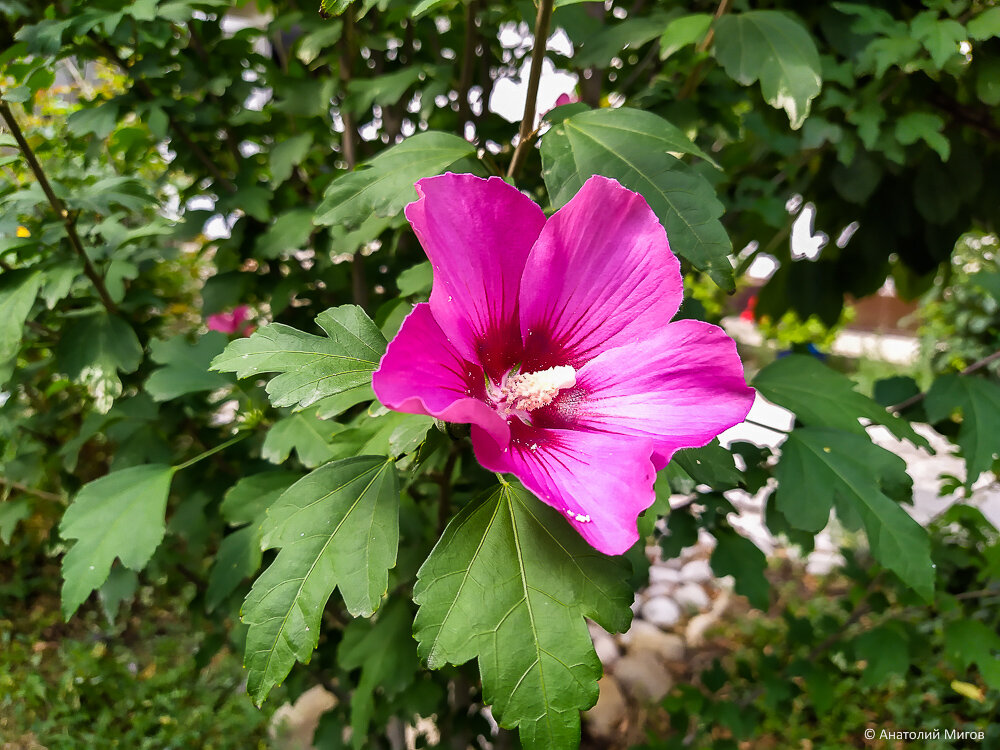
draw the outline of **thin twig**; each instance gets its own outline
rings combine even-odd
[[[683,100],[690,96],[701,82],[701,77],[707,61],[703,58],[691,71],[677,96],[677,100]],[[704,37],[696,46],[695,51],[700,54],[708,50],[714,38],[715,24],[728,8],[729,0],[720,0],[710,26]]]
[[[52,208],[63,223],[64,229],[72,247],[82,261],[85,273],[95,288],[105,308],[111,313],[117,313],[118,309],[111,297],[104,282],[91,261],[84,248],[76,228],[76,214],[68,211],[62,201],[55,193],[36,156],[27,141],[7,103],[0,101],[0,114],[6,122],[17,144]]]
[[[340,114],[343,125],[343,132],[341,140],[341,154],[349,172],[355,168],[357,161],[356,145],[355,140],[356,128],[354,115],[343,106],[352,77],[352,69],[354,57],[353,47],[354,25],[353,7],[349,6],[343,13],[343,22],[339,74],[343,89],[343,96],[341,100]],[[364,257],[358,250],[352,258],[352,295],[354,303],[363,308],[367,308],[369,296],[364,265]]]
[[[992,362],[1000,359],[1000,350],[999,350],[975,362],[959,372],[958,375],[968,375],[986,366]],[[926,392],[921,392],[903,401],[888,407],[887,410],[897,414],[924,400],[927,394]]]
[[[42,490],[36,489],[18,482],[0,476],[0,484],[23,493],[31,495],[43,499],[63,503],[66,499],[59,495]]]
[[[466,7],[465,22],[465,30],[458,91],[458,102],[461,125],[464,133],[465,124],[472,119],[471,109],[469,101],[469,93],[473,78],[473,63],[476,57],[475,50],[477,45],[476,30],[476,22],[477,4],[476,0],[469,0]]]
[[[534,127],[537,95],[548,35],[549,26],[554,5],[554,0],[540,0],[534,32],[534,40],[525,107],[519,133],[519,141],[511,160],[507,173],[508,180],[515,177],[523,164],[533,141],[531,137]]]

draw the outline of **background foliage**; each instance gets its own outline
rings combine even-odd
[[[0,1],[0,345],[3,569],[12,574],[2,593],[10,601],[52,591],[40,571],[61,559],[63,614],[78,619],[104,609],[111,624],[148,609],[143,591],[179,592],[198,665],[245,647],[248,689],[257,703],[286,679],[290,696],[320,682],[339,697],[316,736],[331,745],[386,746],[386,725],[433,714],[446,741],[461,747],[491,733],[482,704],[527,747],[574,747],[579,738],[579,710],[593,703],[600,672],[583,617],[619,631],[629,624],[630,586],[642,585],[642,542],[622,561],[596,555],[532,496],[478,468],[465,439],[435,429],[427,418],[386,412],[373,398],[368,377],[410,307],[430,291],[430,269],[401,213],[418,178],[447,170],[508,175],[544,207],[558,208],[595,172],[643,193],[663,223],[687,274],[684,316],[719,320],[756,257],[774,256],[778,270],[757,293],[755,315],[818,326],[783,341],[821,340],[843,317],[845,301],[873,294],[891,277],[905,299],[927,295],[927,367],[921,376],[882,379],[868,398],[848,377],[808,356],[787,356],[751,374],[760,393],[798,417],[780,454],[745,443],[683,452],[661,477],[662,497],[642,520],[644,534],[674,555],[703,528],[718,540],[712,565],[759,609],[773,603],[762,553],[729,526],[726,490],[766,491],[768,527],[808,548],[830,517],[868,537],[841,602],[789,613],[786,649],[718,676],[743,706],[765,704],[727,727],[739,738],[770,731],[802,691],[821,715],[833,696],[880,688],[891,675],[934,681],[935,667],[994,705],[999,694],[995,610],[957,596],[974,585],[996,605],[996,534],[980,519],[958,546],[930,535],[905,512],[912,485],[902,460],[872,442],[861,423],[882,423],[901,439],[926,444],[908,422],[927,422],[956,445],[967,465],[966,488],[997,466],[1000,389],[995,379],[1000,281],[995,254],[1000,86],[1000,8],[985,0],[815,4],[784,2],[543,2],[540,14],[529,2],[334,0],[323,11],[293,2],[235,6],[223,0],[161,0],[39,3]],[[514,125],[485,106],[501,79],[517,75],[530,52],[529,32],[537,17],[572,43],[546,53],[556,66],[579,75],[578,101],[526,120],[515,156]],[[477,611],[447,581],[474,568],[548,592],[571,591],[566,603],[536,620],[531,596]],[[804,199],[815,206],[815,232],[830,237],[818,257],[801,258],[787,240]],[[676,719],[734,715],[692,687],[668,699]],[[246,305],[256,330],[206,331],[206,318]],[[47,720],[3,697],[4,719],[20,730],[49,731]],[[63,671],[89,673],[87,657],[67,646]],[[846,622],[852,637],[802,662]],[[512,528],[531,541],[524,556],[506,546]],[[670,491],[689,495],[687,511],[669,512]],[[192,725],[195,708],[174,707],[173,721]],[[844,665],[857,656],[870,664],[860,678]],[[196,689],[223,695],[209,673]],[[906,680],[896,688],[911,699],[921,691]],[[339,524],[327,535],[310,533],[331,518]],[[517,672],[491,669],[502,653]]]

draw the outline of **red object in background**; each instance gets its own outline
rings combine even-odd
[[[208,316],[207,325],[210,330],[223,332],[230,335],[237,334],[241,336],[247,336],[255,330],[255,326],[246,321],[250,316],[250,310],[248,306],[242,304],[230,312],[218,313]]]
[[[745,321],[754,322],[755,320],[755,315],[754,311],[757,300],[757,295],[755,294],[750,296],[744,309],[740,314],[740,318]]]

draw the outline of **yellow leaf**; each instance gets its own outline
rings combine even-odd
[[[984,702],[985,697],[982,688],[966,682],[955,680],[951,682],[951,688],[956,692],[964,696],[980,703]]]
[[[31,236],[30,231],[26,227],[22,226],[18,226],[16,232],[16,236],[19,238],[27,238]]]

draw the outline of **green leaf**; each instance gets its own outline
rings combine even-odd
[[[488,496],[470,504],[452,521],[419,571],[413,599],[420,607],[413,627],[420,655],[432,670],[478,657],[484,695],[501,727],[519,727],[522,744],[529,750],[576,748],[580,739],[579,710],[592,706],[597,698],[597,681],[602,671],[583,618],[589,617],[609,631],[621,631],[630,623],[632,594],[620,562],[594,551],[566,522],[556,510],[542,504],[519,486],[506,483]]]
[[[277,258],[283,254],[304,249],[314,229],[311,222],[312,212],[310,208],[296,208],[285,212],[278,216],[269,227],[257,240],[255,247],[255,257],[266,258]]]
[[[275,407],[289,406],[308,407],[325,397],[370,386],[371,374],[376,368],[386,347],[386,341],[376,326],[358,306],[346,305],[325,311],[316,318],[316,323],[326,332],[327,337],[312,335],[281,324],[271,324],[260,329],[249,337],[235,340],[211,363],[211,369],[226,372],[235,372],[238,378],[269,372],[281,373],[267,384],[266,389]]]
[[[734,590],[739,594],[746,596],[752,606],[764,611],[768,610],[770,586],[765,574],[767,563],[764,553],[751,541],[730,528],[720,527],[714,531],[717,544],[711,555],[710,562],[713,572],[720,577],[731,575],[735,581]]]
[[[148,464],[132,467],[106,475],[83,486],[63,516],[60,525],[60,534],[64,539],[77,541],[63,558],[62,569],[63,580],[62,599],[64,616],[68,619],[96,588],[106,580],[116,556],[127,567],[135,571],[143,569],[162,540],[165,532],[165,510],[174,468],[166,465]]]
[[[250,523],[262,523],[266,511],[288,487],[301,478],[301,474],[285,471],[267,471],[242,478],[226,492],[219,509],[223,518],[231,525],[240,525]]]
[[[712,21],[712,15],[707,13],[697,13],[680,17],[670,22],[660,37],[660,60],[665,60],[684,47],[699,42],[707,33]]]
[[[715,24],[714,54],[729,76],[742,85],[749,86],[759,79],[764,99],[775,108],[786,110],[792,129],[798,129],[808,116],[812,99],[819,94],[822,84],[820,58],[813,38],[798,20],[791,15],[771,10],[757,10],[721,16]]]
[[[411,65],[391,73],[373,77],[353,79],[348,85],[348,93],[343,106],[348,111],[361,114],[374,105],[392,105],[397,103],[411,86],[426,77],[425,67],[418,65]]]
[[[712,161],[676,127],[654,114],[634,109],[621,108],[593,110],[575,115],[554,126],[544,136],[541,149],[544,179],[552,205],[557,208],[568,202],[591,176],[597,174],[616,179],[624,186],[642,194],[665,227],[672,249],[708,273],[722,288],[733,289],[733,272],[729,256],[732,248],[730,240],[718,218],[724,210],[707,180],[674,157],[670,152],[693,154]]]
[[[896,139],[903,145],[910,145],[921,139],[937,153],[943,162],[948,161],[950,154],[950,141],[941,133],[945,124],[943,118],[936,114],[924,112],[910,112],[901,116],[896,120],[895,129]]]
[[[966,30],[961,23],[951,19],[939,19],[935,11],[927,10],[916,15],[911,22],[911,34],[913,38],[920,42],[929,53],[935,66],[939,69],[943,68],[946,62],[953,56],[959,54],[959,42],[966,40]]]
[[[591,67],[606,68],[614,57],[622,55],[624,50],[634,51],[659,36],[666,19],[665,14],[655,13],[649,16],[633,18],[604,26],[600,30],[583,41],[573,59],[573,65],[581,69]]]
[[[447,133],[430,131],[414,135],[397,145],[383,151],[361,168],[338,177],[328,187],[314,219],[315,224],[354,229],[371,216],[390,217],[399,213],[407,203],[417,200],[414,183],[421,178],[441,173],[456,161],[475,155],[475,147],[463,139]]]
[[[58,365],[71,379],[84,385],[95,399],[95,408],[101,413],[107,413],[117,396],[121,395],[122,387],[117,372],[130,373],[137,369],[142,359],[142,348],[133,329],[121,318],[103,312],[70,322],[63,331],[56,352]]]
[[[910,657],[908,644],[903,630],[890,624],[877,627],[858,636],[852,642],[857,657],[867,662],[860,684],[864,687],[873,687],[881,684],[892,674],[905,675],[910,665]]]
[[[100,139],[106,138],[114,128],[118,118],[118,103],[114,101],[109,101],[73,112],[66,122],[66,126],[70,133],[80,136],[92,133]]]
[[[968,21],[966,29],[969,35],[972,39],[979,41],[984,41],[995,36],[1000,36],[1000,6],[988,8]]]
[[[305,133],[289,137],[276,144],[269,153],[269,163],[271,171],[272,185],[277,186],[286,181],[291,175],[294,167],[302,162],[312,145],[313,137],[312,133]]]
[[[374,709],[375,691],[379,687],[388,698],[398,695],[412,683],[418,664],[415,643],[411,635],[412,617],[403,599],[392,599],[380,612],[375,623],[359,619],[351,621],[345,629],[337,653],[337,663],[343,670],[361,669],[361,674],[350,700],[350,718],[352,730],[352,746],[359,749],[367,745],[369,727]]]
[[[164,340],[153,340],[150,345],[151,359],[164,366],[154,371],[146,381],[146,390],[155,401],[167,401],[187,394],[213,390],[231,385],[231,381],[223,375],[207,371],[211,360],[224,350],[228,337],[219,331],[210,331],[191,344],[183,334]]]
[[[865,429],[858,420],[865,418],[884,425],[899,439],[905,439],[918,446],[929,447],[927,441],[917,433],[907,421],[891,414],[874,401],[855,391],[853,381],[811,357],[804,355],[791,355],[774,361],[759,372],[751,384],[767,399],[794,412],[797,418],[806,425],[836,428],[857,434],[865,434]]]
[[[335,455],[331,443],[333,436],[344,429],[341,424],[317,419],[314,408],[296,413],[277,421],[268,431],[261,449],[261,454],[264,459],[276,464],[284,463],[294,449],[299,459],[306,467],[313,468],[332,459]]]
[[[871,443],[867,437],[837,430],[806,427],[794,430],[782,446],[780,460],[775,470],[778,486],[776,497],[777,507],[792,525],[802,530],[815,532],[825,526],[834,503],[841,519],[859,518],[865,529],[873,556],[885,567],[893,571],[929,602],[933,594],[934,572],[926,530],[884,492],[884,488],[908,482],[903,459]]]
[[[330,48],[340,39],[342,32],[342,23],[337,21],[326,23],[301,37],[297,46],[296,55],[303,64],[309,66],[326,49]]]
[[[113,567],[107,579],[98,591],[98,596],[102,609],[109,624],[113,625],[121,605],[125,601],[133,598],[138,588],[138,577],[135,572],[123,566],[119,565]]]
[[[321,614],[335,587],[339,587],[346,607],[353,616],[370,616],[377,608],[387,588],[388,570],[395,565],[398,537],[398,482],[392,463],[381,457],[362,456],[327,464],[292,485],[269,510],[264,527],[263,547],[280,549],[274,561],[256,581],[245,602],[241,617],[248,626],[245,662],[248,672],[248,692],[259,706],[273,687],[281,682],[297,660],[307,662],[318,642]]]
[[[43,274],[27,270],[7,271],[0,276],[0,385],[6,384],[14,369],[26,321],[38,293]]]
[[[985,683],[993,690],[1000,690],[1000,635],[981,621],[969,619],[963,619],[948,623],[945,628],[945,648],[950,660],[964,669],[973,664],[977,665]]]
[[[932,423],[949,418],[957,409],[962,414],[957,440],[966,463],[966,487],[970,488],[982,473],[989,470],[995,457],[1000,451],[1000,385],[980,377],[947,374],[936,379],[927,393],[924,404],[928,416]]]
[[[433,281],[433,271],[429,261],[424,261],[403,271],[397,278],[397,284],[401,296],[422,295],[429,294]]]
[[[262,552],[261,548],[262,530],[259,526],[249,525],[232,532],[224,537],[216,554],[214,563],[209,575],[208,586],[206,590],[206,609],[210,612],[217,608],[239,585],[243,581],[253,576],[259,569],[262,562]]]
[[[717,490],[734,489],[742,483],[742,475],[735,465],[732,453],[721,446],[716,438],[707,445],[699,448],[683,449],[675,453],[671,460],[678,463],[696,483],[706,484]]]
[[[22,497],[17,499],[0,502],[0,543],[9,544],[17,525],[22,521],[31,516],[32,510],[32,502],[30,498]]]

